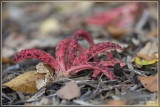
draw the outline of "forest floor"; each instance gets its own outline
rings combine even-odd
[[[2,53],[2,104],[5,105],[158,105],[158,51],[157,14],[157,4],[150,2],[146,3],[140,2],[141,3],[109,2],[48,2],[3,2],[2,7]],[[115,59],[124,63],[128,66],[122,67],[118,64],[113,65],[110,69],[115,74],[117,78],[112,80],[102,73],[96,78],[92,79],[93,69],[84,70],[67,78],[63,78],[46,85],[42,84],[44,86],[37,89],[37,79],[33,78],[29,75],[27,81],[33,82],[32,86],[26,85],[26,80],[23,84],[19,84],[24,80],[25,76],[15,82],[11,82],[15,78],[27,72],[37,70],[37,64],[43,61],[36,59],[25,59],[15,64],[13,63],[12,59],[14,55],[22,50],[27,49],[37,48],[49,53],[55,57],[56,47],[58,43],[65,38],[72,38],[72,35],[79,30],[88,31],[96,44],[103,42],[111,42],[116,43],[123,47],[123,52],[116,49],[110,51]],[[86,50],[90,45],[84,40],[80,38],[79,42]],[[100,60],[108,61],[108,57],[104,53],[100,53],[98,56]],[[69,87],[70,91],[65,88],[65,92],[59,92],[65,96],[59,96],[56,92],[65,87],[63,86]],[[72,94],[76,89],[81,90],[69,98],[65,95]],[[10,85],[3,85],[10,82]],[[70,87],[67,83],[71,83]],[[25,89],[29,92],[24,91]],[[33,93],[33,88],[35,88]]]

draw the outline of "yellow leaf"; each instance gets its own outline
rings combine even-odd
[[[148,61],[143,59],[141,61],[140,58],[136,57],[135,60],[136,64],[141,65],[149,65],[153,64],[159,60],[156,58],[152,60]]]
[[[39,79],[45,79],[45,73],[37,73],[36,69],[35,71],[30,71],[20,75],[8,82],[2,85],[5,86],[6,86],[16,91],[18,91],[26,93],[32,93],[32,94],[38,91],[38,89],[36,87],[36,80]]]

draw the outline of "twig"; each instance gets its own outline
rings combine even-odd
[[[124,87],[130,87],[136,85],[134,84],[119,84],[114,86],[113,86],[101,89],[102,91],[106,91],[111,90],[115,88]]]
[[[21,100],[19,101],[24,101],[25,99],[24,95],[20,92],[16,91],[16,92]]]
[[[19,70],[20,69],[20,65],[18,64],[11,66],[7,68],[7,71]]]
[[[10,98],[5,94],[2,92],[2,97],[3,97],[9,100],[11,102],[8,102],[9,104],[13,102],[11,98]]]
[[[135,73],[143,76],[147,76],[146,75],[141,73],[138,71],[133,69],[131,70],[127,69],[123,69],[124,71],[135,72]]]
[[[28,101],[20,101],[10,104],[13,105],[21,104],[25,103],[29,103],[40,100],[41,98],[37,99],[36,99]]]
[[[101,83],[101,79],[103,75],[104,74],[102,74],[99,79],[99,81],[96,89],[91,96],[85,98],[82,100],[87,100],[93,98],[98,95],[100,91],[99,92],[100,89],[99,88]]]

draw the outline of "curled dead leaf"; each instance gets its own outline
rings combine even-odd
[[[138,57],[146,60],[152,60],[156,58],[156,57],[155,53],[151,54],[139,54],[141,53],[137,54]]]
[[[153,60],[156,58],[156,54],[158,51],[158,47],[155,41],[154,43],[148,42],[145,46],[145,47],[140,50],[137,54],[136,56],[143,59],[148,61]]]
[[[36,87],[38,90],[47,84],[47,83],[46,79],[39,78],[35,81],[36,83]]]
[[[35,71],[30,71],[20,75],[8,82],[2,85],[5,86],[6,86],[16,91],[18,91],[26,93],[32,93],[32,94],[38,91],[37,87],[36,86],[36,82],[35,82],[36,80],[42,78],[40,79],[45,79],[45,73],[37,73],[36,69]]]
[[[57,77],[56,73],[53,67],[52,68],[49,64],[45,63],[40,63],[36,65],[37,73],[45,73],[45,79],[40,78],[36,80],[36,85],[37,89],[39,89],[44,86],[48,84],[53,83],[53,82]]]
[[[156,63],[158,60],[158,47],[156,43],[157,42],[150,43],[152,42],[147,42],[149,43],[146,43],[145,47],[140,50],[137,54],[135,58],[135,62],[138,68],[139,67],[140,67],[144,65],[148,65]]]
[[[55,75],[55,71],[54,68],[49,65],[50,64],[44,63],[40,63],[36,65],[37,73],[48,73],[48,76],[53,77]]]
[[[80,89],[77,85],[77,83],[73,80],[70,81],[70,82],[66,84],[66,85],[56,92],[56,93],[60,98],[70,100],[74,98],[76,98],[80,96],[81,95],[80,90]]]
[[[138,76],[138,77],[140,80],[143,86],[147,89],[152,92],[154,92],[158,91],[158,83],[157,85],[158,81],[157,77],[159,76],[156,75],[154,76],[150,76],[146,77],[142,76]]]

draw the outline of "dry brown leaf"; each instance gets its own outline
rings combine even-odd
[[[35,81],[36,83],[36,87],[38,90],[47,84],[47,81],[45,79],[39,78]]]
[[[158,89],[158,83],[157,85],[158,81],[157,77],[159,76],[156,75],[154,76],[150,76],[146,77],[142,76],[138,76],[138,77],[140,80],[143,86],[147,89],[152,92],[156,92]]]
[[[70,100],[74,98],[76,98],[80,96],[81,95],[80,90],[80,89],[77,85],[77,83],[73,80],[70,81],[70,82],[66,84],[66,85],[56,92],[56,93],[60,98]]]
[[[106,28],[109,33],[114,37],[116,38],[125,36],[128,32],[129,33],[130,30],[117,28],[115,27],[110,26]]]
[[[47,84],[53,83],[53,82],[57,77],[56,73],[53,67],[52,68],[49,64],[45,63],[40,63],[36,65],[37,73],[45,73],[46,75],[45,74],[45,79],[40,78],[36,80],[36,85],[37,89],[39,89]]]
[[[53,76],[55,72],[54,68],[49,65],[50,64],[44,63],[40,63],[36,65],[37,73],[49,73],[47,74],[51,77],[53,77]]]
[[[127,105],[125,101],[121,100],[111,100],[106,104],[109,105]]]
[[[142,54],[138,53],[137,56],[140,58],[144,59],[148,61],[153,60],[156,58],[156,54],[155,53],[151,54]]]
[[[148,61],[150,60],[154,60],[156,58],[156,54],[158,51],[158,47],[155,41],[154,43],[148,42],[145,46],[145,47],[140,50],[137,54],[137,57],[141,58]]]
[[[40,63],[36,66],[37,70],[28,72],[25,73],[20,75],[12,80],[2,85],[5,86],[10,87],[12,89],[16,91],[18,91],[26,93],[33,93],[37,92],[40,88],[44,87],[45,85],[50,83],[53,82],[53,76],[55,72],[55,71],[51,66],[45,63]]]
[[[6,57],[2,57],[2,64],[4,64],[8,63],[13,64],[13,61],[10,59]]]
[[[6,86],[16,91],[18,91],[26,93],[32,93],[32,94],[38,91],[37,87],[36,86],[36,80],[40,78],[43,79],[45,79],[45,73],[37,73],[36,69],[35,71],[30,71],[20,75],[8,82],[2,85],[5,86]]]

